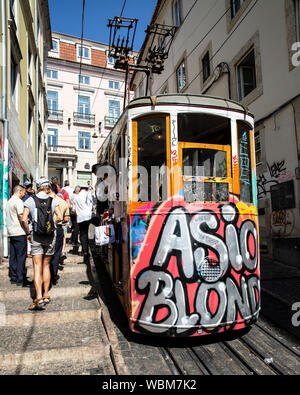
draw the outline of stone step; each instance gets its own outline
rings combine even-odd
[[[7,314],[1,321],[1,327],[27,327],[35,325],[43,326],[48,325],[55,323],[65,323],[77,321],[82,321],[99,320],[101,315],[100,309],[77,310],[73,311],[72,310],[58,311],[47,311],[47,307],[44,311],[31,312],[27,310],[30,313],[16,314]]]
[[[104,327],[99,319],[94,320],[78,321],[58,323],[53,323],[46,325],[39,325],[35,322],[29,327],[21,326],[23,327],[5,326],[1,328],[0,359],[0,368],[7,366],[11,366],[22,360],[24,365],[28,365],[38,361],[42,363],[73,359],[86,359],[94,357],[98,352],[101,356],[110,350],[104,349],[109,346],[106,333]],[[97,349],[97,353],[89,350],[87,356],[81,354],[83,348],[92,348]],[[35,359],[37,355],[39,359]]]
[[[55,288],[62,287],[62,288],[78,286],[76,287],[82,287],[86,288],[91,287],[91,285],[87,277],[87,273],[82,271],[83,272],[65,273],[59,272],[59,279],[56,286],[52,286],[51,292]],[[25,289],[22,287],[18,287],[14,284],[10,284],[10,279],[7,277],[0,277],[0,291],[17,291],[20,289]],[[31,293],[34,292],[34,287],[33,283],[29,289],[27,290],[31,290]],[[1,295],[0,300],[1,302]]]
[[[97,298],[90,300],[83,299],[87,295],[83,295],[67,297],[54,297],[51,291],[51,302],[46,306],[45,310],[47,313],[52,312],[76,311],[85,310],[99,310],[99,304]],[[21,315],[25,314],[28,315],[36,315],[36,312],[31,312],[28,308],[32,301],[28,296],[26,299],[9,299],[3,302],[0,302],[0,311],[7,315],[14,315],[12,314]]]
[[[82,296],[86,296],[90,290],[90,286],[84,285],[86,286],[80,285],[82,286],[64,287],[56,287],[51,289],[50,294],[51,298],[68,297]],[[35,292],[33,288],[14,288],[16,289],[6,290],[0,291],[0,304],[9,300],[20,299],[24,299],[29,301],[35,297]]]
[[[36,365],[37,364],[28,366],[20,365],[12,369],[5,368],[0,370],[0,375],[26,375],[30,376],[35,375],[60,375],[58,376],[65,375],[115,375],[115,370],[112,363],[111,359],[107,356],[104,358],[100,358],[94,361],[66,361],[51,363],[43,363]]]
[[[63,269],[61,272],[59,269],[58,273],[59,275],[62,273],[82,273],[86,272],[86,265],[77,264],[67,262],[64,266],[63,264]],[[0,268],[0,278],[3,277],[8,277],[9,268],[7,267]],[[32,265],[28,266],[27,267],[27,277],[28,277],[32,279],[33,277],[33,269]]]
[[[38,374],[43,373],[43,366],[48,367],[48,371],[52,372],[52,367],[55,371],[55,363],[65,367],[66,363],[71,363],[71,366],[75,366],[79,364],[87,366],[89,361],[94,364],[96,360],[100,366],[105,360],[105,365],[109,366],[111,364],[110,359],[110,348],[109,344],[98,344],[96,345],[86,346],[43,350],[39,350],[23,352],[14,352],[7,354],[2,354],[0,362],[0,374],[14,370],[15,371],[23,370],[25,368],[31,367],[30,370],[34,370]],[[59,370],[56,374],[60,374]]]

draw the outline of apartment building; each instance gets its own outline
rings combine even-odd
[[[87,184],[88,180],[94,184],[96,180],[92,173],[92,167],[97,161],[97,152],[108,134],[118,119],[123,109],[125,82],[125,72],[114,69],[114,59],[108,57],[108,45],[63,34],[52,32],[52,48],[48,55],[47,78],[47,98],[49,114],[48,123],[48,177],[57,176],[62,184],[67,179],[72,186]]]
[[[259,204],[260,238],[261,251],[287,263],[299,266],[300,246],[300,46],[300,0],[221,0],[217,1],[205,0],[158,0],[151,23],[176,26],[176,32],[162,73],[153,75],[151,90],[153,95],[176,92],[202,94],[226,97],[241,102],[255,115],[255,128],[258,200]],[[145,74],[135,73],[131,85],[136,97],[144,95],[146,83]],[[152,42],[152,36],[147,33],[137,63],[143,65]]]
[[[47,53],[51,46],[51,29],[49,15],[48,0],[1,0],[0,6],[1,22],[0,20],[1,39],[0,66],[1,70],[0,85],[0,173],[1,177],[0,184],[0,236],[1,242],[0,255],[7,256],[7,234],[5,212],[6,202],[11,196],[14,185],[22,183],[27,179],[33,179],[45,174],[47,168],[46,159],[46,147],[47,111],[45,82]]]

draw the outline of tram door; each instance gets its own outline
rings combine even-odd
[[[229,202],[229,193],[232,192],[231,157],[231,151],[230,146],[181,142],[179,145],[179,165],[181,169],[180,191],[184,196],[185,202]]]

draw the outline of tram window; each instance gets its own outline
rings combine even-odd
[[[148,191],[143,190],[143,177],[139,177],[139,182],[138,193],[141,198],[138,200],[146,201],[148,200],[144,198],[146,194],[149,200],[153,200],[153,197],[151,193],[151,166],[160,168],[164,165],[167,165],[166,131],[166,121],[165,117],[152,117],[154,118],[149,118],[138,120],[137,135],[138,166],[142,166],[147,170],[148,180]],[[159,183],[155,200],[160,201],[165,198],[163,185],[168,185],[163,179],[167,174],[163,175],[161,171],[158,183]]]
[[[188,142],[212,144],[231,145],[231,138],[230,119],[227,118],[209,114],[189,113],[180,113],[178,116],[178,139],[182,142]]]
[[[246,202],[250,203],[253,202],[252,187],[252,174],[251,151],[250,127],[243,122],[238,122],[238,146],[239,160],[240,182],[240,199],[242,202]]]
[[[200,182],[196,180],[197,177],[222,178],[227,178],[227,152],[215,149],[197,148],[182,148],[182,163],[184,175],[184,196],[186,202],[201,201],[228,201],[229,197],[229,188],[228,183],[215,182],[215,180],[211,180],[214,182]]]

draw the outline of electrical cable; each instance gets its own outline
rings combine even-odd
[[[124,0],[123,6],[121,12],[120,17],[122,17],[124,9],[126,4],[126,0]]]

